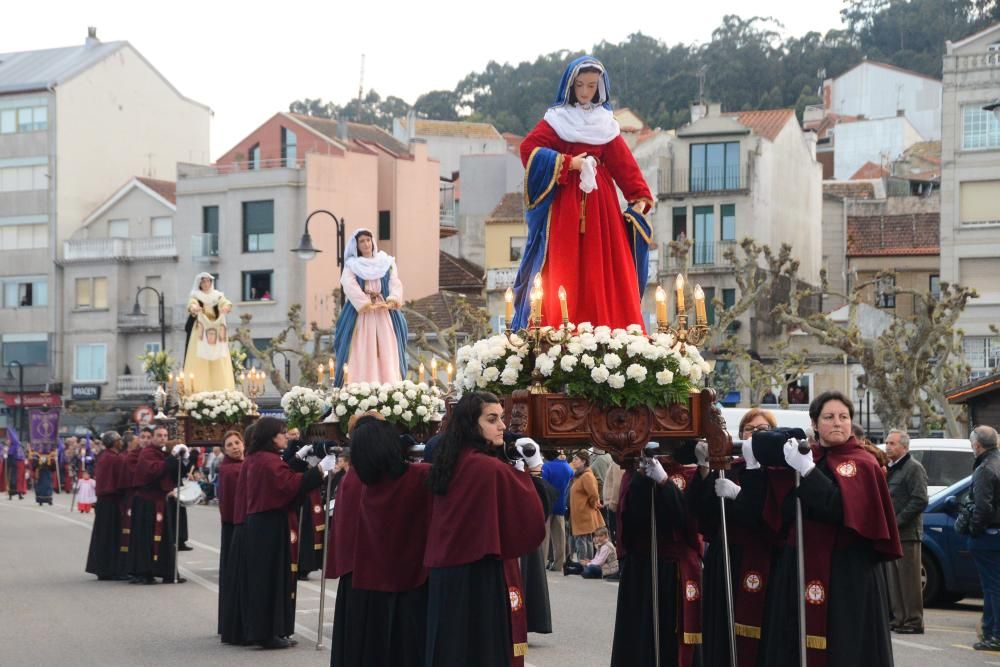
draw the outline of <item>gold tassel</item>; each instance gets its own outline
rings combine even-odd
[[[580,213],[580,226],[579,233],[584,235],[586,224],[586,214],[587,194],[583,193],[581,200]]]
[[[702,633],[693,633],[683,632],[683,642],[686,644],[702,644]]]
[[[827,650],[827,641],[826,637],[820,636],[806,635],[806,645],[808,649]]]
[[[528,650],[528,643],[515,643],[513,646],[513,653],[514,657],[522,657],[526,655]]]
[[[736,623],[735,626],[735,634],[738,636],[755,639],[761,639],[761,628],[744,624]]]

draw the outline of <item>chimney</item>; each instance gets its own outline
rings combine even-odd
[[[408,143],[416,137],[416,120],[417,118],[415,109],[411,108],[407,115],[407,123],[406,127],[407,141]]]
[[[101,43],[97,36],[97,28],[94,26],[89,26],[88,29],[88,34],[85,43],[85,48],[93,48]]]
[[[705,117],[708,115],[708,106],[703,102],[697,102],[690,105],[690,113],[691,119],[690,121],[692,124]]]

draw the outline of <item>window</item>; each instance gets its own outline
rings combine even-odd
[[[49,364],[48,347],[48,334],[42,333],[38,334],[8,334],[3,336],[0,352],[4,366],[16,360],[25,366],[44,366]]]
[[[687,238],[687,207],[674,207],[672,211],[672,239],[676,241],[682,237]]]
[[[96,277],[94,278],[77,278],[75,282],[75,307],[78,309],[108,309],[108,285],[106,277]]]
[[[896,304],[895,285],[895,276],[891,275],[879,277],[876,283],[876,305],[880,308],[895,308]]]
[[[47,277],[24,277],[22,278],[8,278],[3,283],[3,308],[32,307],[47,306]]]
[[[267,301],[272,300],[272,281],[273,271],[247,271],[242,273],[242,281],[243,285],[242,298],[243,301]]]
[[[739,142],[692,144],[690,148],[690,190],[694,192],[739,189],[740,183]]]
[[[715,305],[714,301],[715,297],[715,287],[705,287],[703,290],[705,299],[707,323],[710,325],[715,325]]]
[[[282,126],[281,131],[281,154],[282,164],[287,167],[295,167],[297,164],[297,138],[294,132]]]
[[[243,214],[243,252],[270,252],[274,250],[274,209],[273,200],[243,202],[242,206]]]
[[[723,311],[728,311],[735,307],[736,301],[736,288],[722,288],[721,294]],[[739,326],[738,320],[732,320],[727,328],[727,332],[735,332]]]
[[[11,134],[17,132],[29,132],[45,130],[48,128],[47,118],[48,106],[37,106],[23,107],[15,109],[5,109],[0,112],[0,134]]]
[[[978,377],[988,375],[995,371],[1000,365],[1000,336],[965,336],[962,341],[963,351],[966,361],[972,369],[972,377]]]
[[[172,217],[166,216],[154,217],[151,220],[151,235],[154,237],[172,237]]]
[[[987,181],[967,181],[959,183],[959,195],[960,221],[963,226],[972,225],[993,225],[1000,224],[1000,180],[991,180]]]
[[[693,211],[694,215],[694,247],[693,264],[698,265],[714,264],[714,209],[711,205],[706,207],[695,207]]]
[[[255,144],[249,149],[248,164],[248,169],[254,170],[255,169],[260,169],[261,164],[260,149],[260,144]]]
[[[808,405],[812,398],[812,374],[805,374],[797,380],[787,385],[787,397],[789,405]]]
[[[219,214],[219,206],[203,206],[202,225],[202,231],[205,236],[201,246],[202,256],[218,256]]]
[[[74,361],[74,382],[103,382],[107,380],[106,369],[107,344],[82,344],[75,346]]]
[[[48,247],[48,229],[46,224],[24,224],[22,225],[8,225],[0,226],[0,250],[21,250],[43,248]]]
[[[962,149],[971,150],[995,148],[1000,148],[1000,122],[991,111],[984,111],[979,104],[963,106],[963,138]]]
[[[153,354],[157,353],[161,351],[160,344],[159,342],[147,342],[144,346],[144,352],[148,354],[152,353]]]
[[[736,241],[736,229],[735,208],[735,204],[723,204],[720,206],[721,226],[721,241]]]
[[[510,237],[509,244],[509,260],[512,262],[519,262],[522,258],[526,242],[526,237],[522,236]]]
[[[390,240],[391,232],[391,212],[387,210],[383,211],[379,211],[378,226],[378,239],[385,241]]]
[[[21,191],[44,190],[48,188],[48,169],[46,165],[32,165],[28,166],[8,167],[0,168],[0,192],[12,192]]]
[[[0,111],[0,134],[11,134],[16,132],[16,110],[11,109],[8,109]]]
[[[936,299],[940,298],[940,276],[937,274],[933,274],[929,276],[929,291],[932,296]]]
[[[108,238],[129,238],[129,221],[125,219],[108,220]]]

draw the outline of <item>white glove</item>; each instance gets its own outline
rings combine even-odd
[[[516,440],[515,445],[516,449],[521,455],[528,469],[539,467],[543,465],[543,459],[541,455],[539,446],[532,438],[524,437]],[[531,445],[534,449],[534,453],[530,455],[526,455],[525,450],[525,445]]]
[[[514,462],[514,468],[522,472],[525,470],[525,466],[523,458],[522,460],[518,460]]]
[[[751,439],[743,442],[742,455],[745,461],[747,471],[748,470],[752,470],[759,469],[761,466],[759,462],[755,457],[753,452]]]
[[[707,441],[699,440],[695,447],[695,453],[697,465],[701,467],[709,467],[708,458],[708,445]]]
[[[307,455],[313,450],[313,446],[310,444],[301,447],[296,453],[296,458],[301,459],[299,460],[304,460]]]
[[[723,478],[718,478],[715,482],[715,490],[717,497],[733,500],[739,495],[741,488],[731,480]]]
[[[798,441],[793,438],[787,441],[783,447],[783,452],[786,463],[804,477],[808,475],[815,467],[811,450],[803,454],[798,451]]]
[[[580,172],[580,180],[579,189],[585,193],[589,193],[597,189],[596,172],[596,167],[597,163],[595,157],[589,156],[583,159],[583,163]]]
[[[652,480],[655,484],[661,484],[666,481],[668,477],[660,462],[656,458],[648,457],[644,457],[640,459],[640,469],[643,474]]]
[[[187,446],[183,444],[176,444],[173,448],[171,453],[173,457],[178,458],[187,458],[188,456],[189,450]]]
[[[336,465],[337,461],[337,457],[333,454],[329,454],[322,459],[319,463],[319,466],[322,470],[325,475],[329,473]]]

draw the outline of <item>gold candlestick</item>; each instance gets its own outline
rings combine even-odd
[[[505,293],[505,318],[506,328],[509,332],[513,317],[513,306],[514,294],[512,288],[508,287]]]
[[[435,356],[431,362],[431,386],[435,385],[437,381],[438,362]]]
[[[686,312],[684,296],[684,281],[683,274],[678,273],[675,283],[676,295],[676,307],[678,316]]]
[[[418,383],[423,383],[425,379],[425,367],[422,361],[418,367]]]
[[[560,309],[563,325],[569,325],[567,295],[565,287],[560,286],[558,290],[558,296],[560,304]]]
[[[707,324],[707,316],[704,292],[700,286],[696,283],[694,291],[696,318],[696,324],[701,325]]]
[[[660,286],[658,286],[655,293],[656,307],[656,316],[658,328],[662,331],[664,327],[668,326],[667,303],[667,298],[666,291]]]

